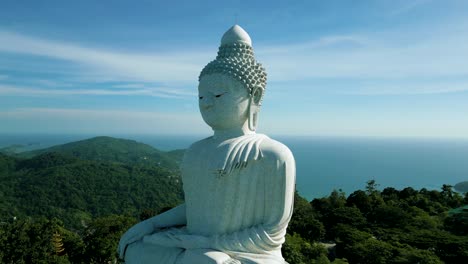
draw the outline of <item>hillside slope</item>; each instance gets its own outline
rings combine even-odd
[[[158,165],[170,169],[177,170],[179,166],[180,155],[183,155],[183,152],[164,152],[142,143],[133,140],[113,138],[111,137],[101,136],[89,139],[73,142],[44,149],[36,150],[22,153],[18,155],[19,157],[30,158],[45,153],[55,152],[71,156],[85,160],[102,161],[125,164],[145,164]]]
[[[459,192],[468,193],[468,181],[464,181],[459,183],[458,183],[454,186],[455,190]]]
[[[21,158],[8,156],[0,153],[0,222],[11,217],[29,217],[44,216],[49,218],[56,217],[63,220],[67,226],[75,227],[85,220],[96,217],[112,214],[126,214],[137,216],[145,209],[156,211],[169,206],[174,206],[182,202],[183,198],[180,174],[177,168],[178,161],[149,146],[132,141],[102,137],[89,140],[75,142],[27,154],[33,158]]]

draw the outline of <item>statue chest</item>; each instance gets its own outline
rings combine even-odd
[[[223,146],[219,146],[208,148],[199,149],[186,156],[182,165],[182,176],[185,185],[192,183],[198,185],[205,184],[212,184],[217,182],[227,175],[223,168],[227,158],[229,146],[225,145]]]
[[[235,152],[231,151],[235,146],[227,144],[210,148],[206,148],[188,153],[185,158],[182,167],[182,176],[187,212],[187,227],[191,232],[209,235],[227,233],[254,225],[261,220],[265,193],[264,186],[265,174],[262,173],[263,162],[252,160],[247,163],[237,162],[238,155],[233,155],[240,152],[242,148]],[[235,164],[249,164],[245,166],[235,166]]]
[[[204,184],[208,187],[211,184],[218,184],[225,181],[227,183],[237,177],[242,177],[249,174],[249,168],[255,163],[258,167],[258,162],[263,156],[260,146],[261,142],[267,137],[260,134],[253,134],[227,140],[220,143],[209,142],[208,144],[202,145],[189,149],[182,165],[182,176],[185,186],[193,184],[199,185]]]

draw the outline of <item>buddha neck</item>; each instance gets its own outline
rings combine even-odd
[[[232,138],[240,137],[241,136],[251,134],[255,134],[255,131],[251,131],[248,127],[248,123],[247,122],[241,127],[237,127],[226,129],[214,129],[214,133],[213,138],[218,141],[223,141]]]

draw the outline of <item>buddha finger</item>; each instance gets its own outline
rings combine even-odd
[[[243,168],[246,168],[248,163],[246,160],[245,162],[241,163],[243,164]]]
[[[237,151],[236,150],[239,144],[233,143],[233,145],[229,148],[228,153],[225,160],[223,168],[224,171],[228,172],[230,169],[232,165],[233,164],[231,164]]]
[[[227,165],[228,166],[227,170],[230,174],[234,168],[235,164],[236,164],[235,161],[238,157],[239,153],[239,149],[241,148],[243,144],[242,143],[238,143],[233,149],[228,158]]]
[[[258,138],[256,138],[249,142],[249,146],[250,150],[247,158],[249,159],[247,160],[255,160],[257,159],[258,147],[258,143],[257,145]],[[252,150],[253,148],[253,152]]]
[[[240,163],[246,160],[246,156],[248,156],[248,147],[250,144],[250,142],[249,142],[245,144],[242,144],[241,148],[238,155],[237,156],[237,163]]]
[[[222,170],[227,172],[227,170],[230,164],[228,163],[230,159],[231,155],[233,155],[234,151],[235,147],[236,148],[238,140],[237,140],[233,142],[234,143],[230,145],[228,150],[227,153],[226,158],[223,165]]]
[[[251,137],[245,144],[245,150],[242,154],[242,161],[246,162],[247,161],[250,159],[251,159],[252,154],[251,154],[253,146],[255,145],[256,137]]]
[[[262,144],[263,138],[261,139],[256,141],[255,144],[255,155],[254,159],[256,160],[261,158],[263,157],[263,153],[261,151],[260,146],[261,142]]]

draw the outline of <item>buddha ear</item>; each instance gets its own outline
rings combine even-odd
[[[254,104],[259,106],[262,98],[263,96],[263,88],[260,86],[255,86],[251,94],[251,103],[255,103]]]
[[[257,126],[258,120],[258,116],[260,108],[260,104],[263,94],[263,88],[259,86],[256,86],[253,90],[251,94],[249,107],[248,114],[248,124],[249,128],[251,131],[255,131]]]

